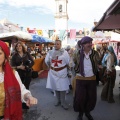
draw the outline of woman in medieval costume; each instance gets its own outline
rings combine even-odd
[[[116,75],[116,71],[115,67],[117,64],[117,58],[115,54],[112,46],[108,46],[107,53],[105,57],[104,55],[104,64],[106,65],[106,69],[104,74],[105,76],[107,81],[106,81],[104,86],[102,90],[101,97],[102,100],[107,101],[110,103],[114,103],[115,102],[113,96],[113,90],[115,83]]]
[[[27,106],[31,106],[32,105],[37,104],[37,99],[33,97],[32,96],[29,90],[28,91],[22,83],[17,71],[13,70],[10,65],[9,63],[9,59],[10,53],[8,46],[2,41],[0,41],[0,120],[22,120],[22,104],[21,99],[24,102],[26,102]]]

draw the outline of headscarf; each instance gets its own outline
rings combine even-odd
[[[105,67],[106,67],[106,59],[108,55],[108,53],[105,53],[102,60],[102,66]]]
[[[67,52],[68,51],[71,49],[71,46],[69,45],[65,48]]]
[[[108,52],[109,50],[112,54],[113,52],[114,58],[114,65],[117,65],[117,58],[115,54],[114,50],[112,46],[108,46]]]
[[[78,45],[80,48],[80,74],[83,76],[85,76],[84,71],[84,55],[83,44],[85,44],[91,42],[93,39],[90,37],[86,36],[84,37],[80,40],[78,41]]]
[[[22,110],[21,95],[20,87],[18,82],[14,75],[13,70],[10,65],[8,60],[10,53],[9,49],[5,42],[1,41],[0,42],[0,46],[2,49],[4,53],[6,58],[5,62],[3,66],[4,74],[4,81],[5,97],[5,105],[4,116],[4,120],[22,120]]]

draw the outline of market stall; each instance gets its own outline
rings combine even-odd
[[[26,41],[26,45],[32,49],[34,49],[35,53],[34,51],[34,56],[33,54],[35,61],[34,59],[35,65],[34,63],[33,69],[39,72],[42,71],[49,69],[48,68],[45,63],[45,58],[46,54],[50,48],[54,43],[53,41],[47,38],[34,34],[34,36],[32,33],[31,37],[32,35],[32,40],[27,42]]]
[[[120,34],[120,0],[114,0],[114,1],[105,12],[101,19],[99,21],[93,29],[93,31],[112,31]],[[118,53],[119,55],[120,49],[120,39],[111,39],[109,44],[113,46],[115,51],[116,51],[116,55],[119,56]],[[118,57],[118,58],[120,62],[120,57]]]

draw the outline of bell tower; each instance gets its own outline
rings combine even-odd
[[[67,30],[68,28],[68,17],[67,8],[68,0],[55,0],[56,4],[56,8],[54,18],[55,16],[55,29],[58,30]]]
[[[54,19],[55,17],[55,25],[56,35],[59,36],[61,35],[61,31],[64,31],[65,32],[64,35],[65,36],[63,40],[62,39],[62,44],[64,47],[67,43],[67,37],[68,23],[68,17],[67,8],[68,0],[55,0],[56,7],[55,12]]]

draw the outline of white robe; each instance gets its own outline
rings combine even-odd
[[[69,89],[69,79],[67,75],[68,74],[67,67],[59,71],[55,71],[51,69],[49,69],[47,80],[47,83],[46,88],[48,88],[54,90],[61,91],[65,91]],[[51,56],[50,52],[48,52],[45,59],[45,62],[49,67],[48,63],[50,63],[50,66],[55,68],[59,68],[65,66],[65,65],[69,65],[70,58],[67,52],[67,51],[64,50],[64,52],[60,57],[59,55],[58,60],[62,60],[62,63],[58,63],[58,66],[55,66],[55,63],[50,62],[52,61],[52,54]],[[52,52],[54,51],[53,49]]]

